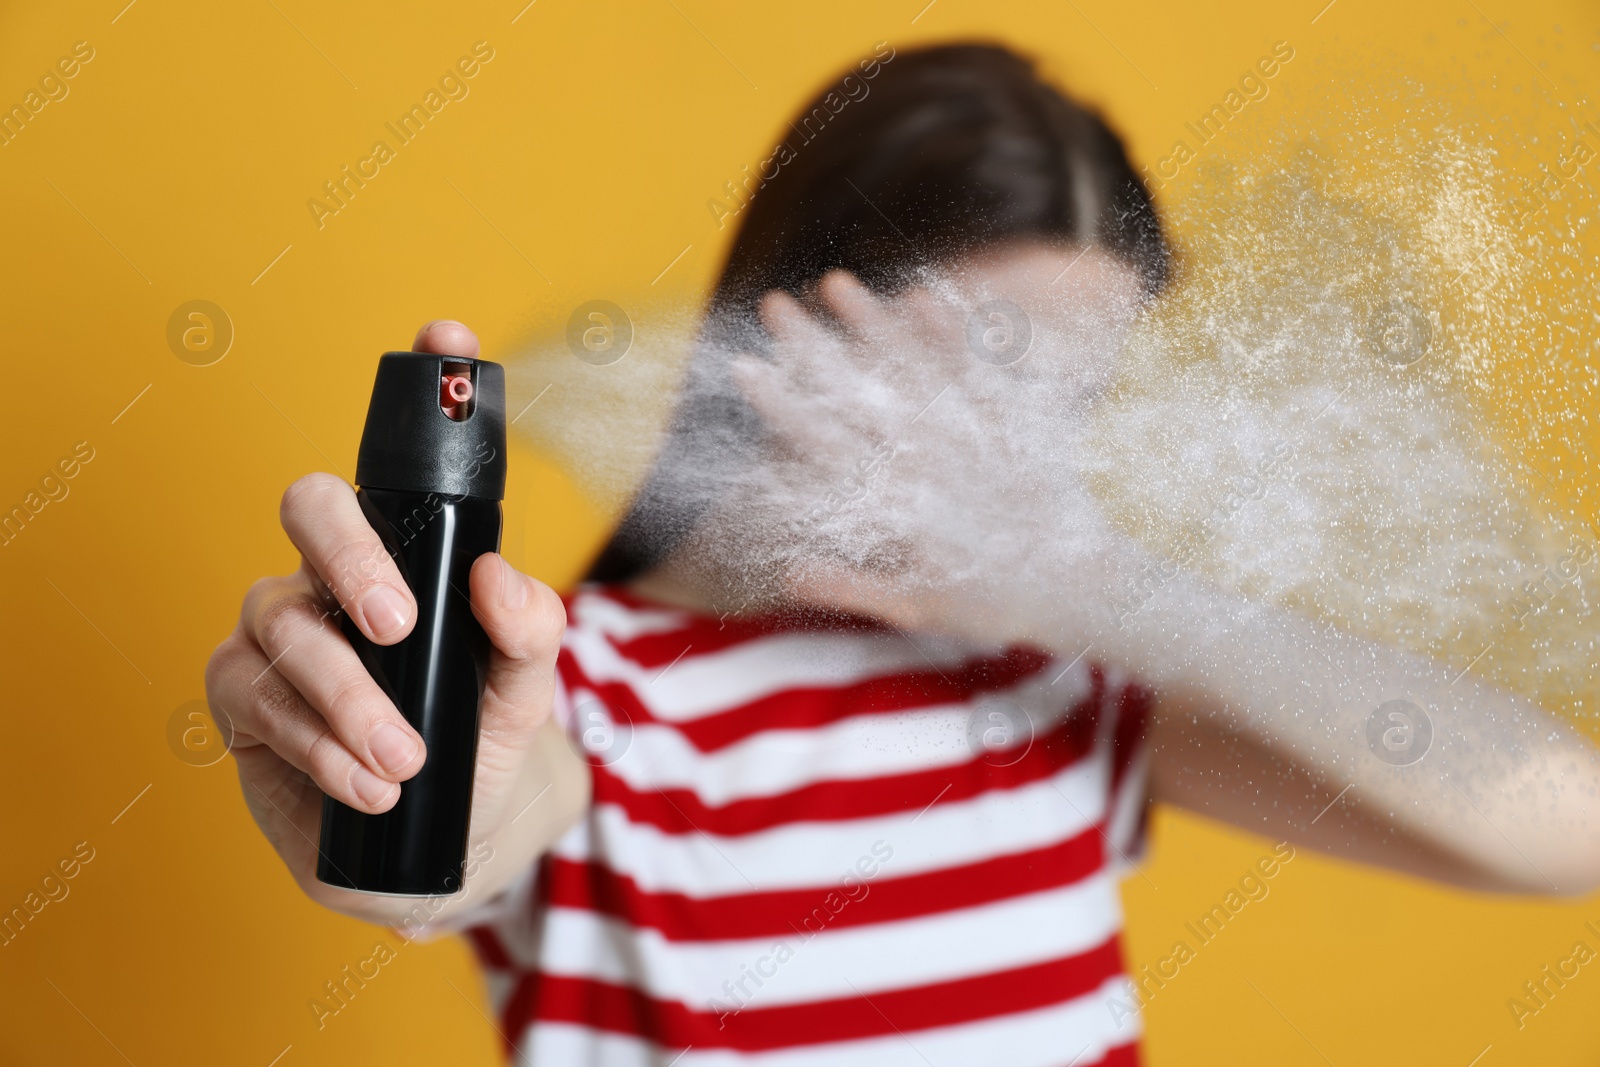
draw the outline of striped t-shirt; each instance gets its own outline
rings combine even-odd
[[[470,932],[518,1064],[707,1067],[802,1065],[1075,1067],[1136,1063],[1139,1022],[1127,1012],[1118,877],[1144,840],[1147,691],[1084,658],[1066,665],[1029,648],[982,649],[859,620],[721,619],[642,600],[616,588],[584,586],[569,599],[556,709],[593,767],[593,806]]]

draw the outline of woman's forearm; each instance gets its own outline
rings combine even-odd
[[[1188,716],[1322,778],[1333,795],[1345,789],[1369,814],[1388,821],[1394,832],[1489,873],[1491,882],[1535,892],[1580,893],[1600,885],[1600,761],[1590,743],[1558,718],[1457,668],[1361,638],[1268,605],[1218,591],[1187,575],[1174,575],[1133,611],[1125,600],[1085,629],[1082,613],[1059,610],[1037,620],[1035,637],[1069,657],[1085,652],[1126,667],[1158,689],[1160,714]],[[1257,795],[1252,804],[1270,809],[1278,798]]]

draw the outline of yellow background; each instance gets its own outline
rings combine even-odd
[[[274,521],[281,487],[310,469],[351,469],[375,358],[432,317],[457,317],[477,328],[490,359],[561,325],[580,301],[697,300],[713,279],[730,230],[717,230],[705,201],[770,151],[788,114],[831,73],[886,39],[899,48],[977,34],[1035,50],[1074,91],[1105,106],[1141,164],[1152,163],[1278,39],[1298,50],[1257,109],[1308,129],[1339,109],[1323,85],[1332,72],[1394,69],[1423,76],[1471,68],[1489,82],[1487,105],[1516,111],[1523,87],[1546,75],[1580,118],[1600,67],[1600,19],[1591,3],[1428,2],[1211,0],[1144,7],[1114,0],[1036,3],[821,0],[789,5],[673,0],[322,4],[291,0],[8,5],[0,18],[0,103],[10,106],[81,39],[96,56],[0,155],[0,299],[11,369],[0,457],[0,504],[9,510],[80,440],[96,457],[0,556],[3,622],[0,911],[16,906],[82,840],[96,856],[0,956],[0,1063],[284,1065],[498,1061],[471,958],[460,943],[410,946],[320,1031],[306,1002],[385,934],[304,902],[247,817],[230,763],[196,769],[173,756],[166,731],[175,709],[202,696],[202,667],[253,578],[295,565]],[[1505,1002],[1600,920],[1600,903],[1497,902],[1357,869],[1301,852],[1231,926],[1154,999],[1146,1020],[1151,1064],[1593,1064],[1600,1049],[1600,968],[1588,967],[1519,1032]],[[1175,812],[1160,813],[1148,876],[1127,883],[1133,964],[1156,960],[1270,845]],[[548,463],[514,454],[505,547],[512,558],[551,583],[568,583],[604,533],[604,519]],[[470,87],[320,230],[305,204],[480,39],[496,50]],[[180,363],[165,343],[168,315],[192,298],[220,304],[237,332],[227,357],[207,368]]]

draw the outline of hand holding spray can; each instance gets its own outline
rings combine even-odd
[[[415,596],[419,611],[413,632],[396,644],[381,647],[366,639],[346,615],[340,626],[370,674],[424,741],[427,756],[421,771],[402,784],[400,798],[390,811],[370,816],[325,797],[316,877],[326,884],[372,893],[425,896],[459,893],[468,841],[479,715],[491,644],[472,611],[468,590],[470,569],[479,555],[499,550],[506,469],[504,368],[481,359],[392,351],[381,357],[359,450],[356,474],[360,506]]]

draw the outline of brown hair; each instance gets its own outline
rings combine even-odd
[[[884,57],[841,78],[799,113],[793,132],[762,169],[760,187],[746,210],[710,305],[704,330],[708,354],[691,365],[691,383],[657,467],[589,574],[592,580],[622,583],[651,569],[683,538],[707,502],[689,486],[703,465],[746,452],[760,439],[760,421],[731,388],[694,388],[694,378],[725,377],[727,351],[761,348],[762,338],[753,335],[756,306],[764,293],[777,289],[796,295],[834,269],[847,270],[876,292],[889,294],[911,282],[920,268],[1012,240],[1039,239],[1103,246],[1138,271],[1152,294],[1167,282],[1170,254],[1153,204],[1127,159],[1121,141],[1103,120],[1040,79],[1031,61],[1001,46],[953,44]]]

